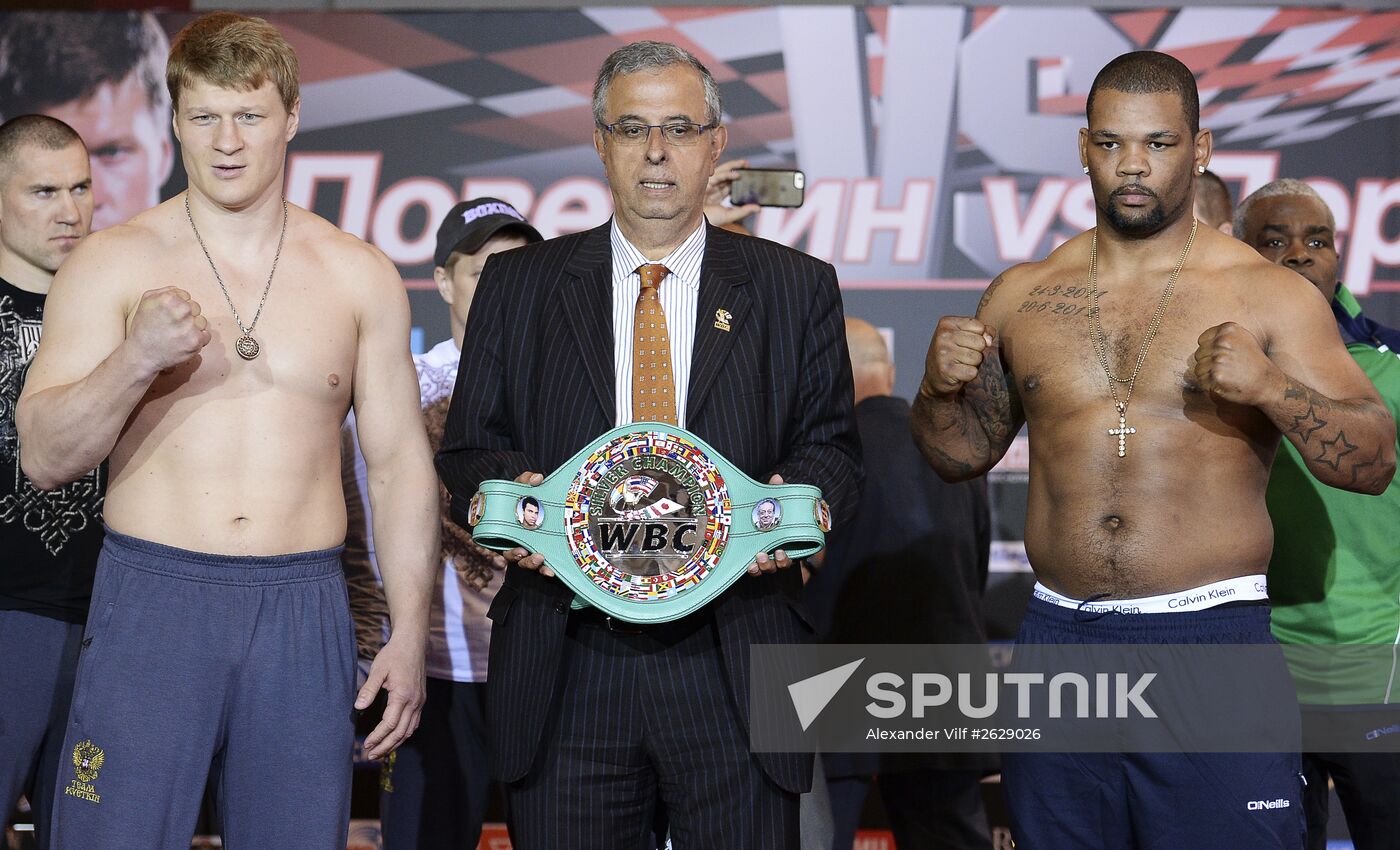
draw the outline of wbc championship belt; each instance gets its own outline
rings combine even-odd
[[[677,619],[705,605],[737,580],[758,553],[784,549],[793,560],[818,553],[830,528],[830,512],[817,487],[797,484],[763,485],[749,478],[702,440],[682,429],[659,423],[635,423],[610,430],[534,487],[507,480],[485,480],[469,504],[468,519],[476,543],[501,552],[518,546],[539,554],[575,594],[574,608],[592,606],[613,617],[636,623],[656,623]]]

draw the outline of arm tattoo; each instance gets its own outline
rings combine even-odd
[[[1340,471],[1342,463],[1345,457],[1355,451],[1358,447],[1347,440],[1344,431],[1339,430],[1337,436],[1331,440],[1322,439],[1319,452],[1316,457],[1317,461],[1328,466],[1335,471]],[[1354,462],[1350,467],[1354,477],[1356,472]]]
[[[976,378],[966,386],[963,393],[965,404],[980,424],[989,450],[998,457],[1006,450],[1015,434],[1017,400],[1011,378],[1005,371],[998,351],[994,351],[983,363]]]
[[[1382,452],[1380,448],[1378,447],[1373,457],[1369,460],[1357,462],[1352,465],[1350,484],[1355,485],[1366,476],[1374,475],[1377,471]]]
[[[975,315],[980,317],[996,291],[1004,281],[1004,275],[998,275],[986,288],[978,304]]]
[[[983,473],[1004,454],[1019,428],[1021,412],[1011,377],[1005,371],[998,349],[992,349],[984,359],[975,378],[954,396],[938,397],[925,394],[922,388],[914,404],[913,428],[916,441],[927,459],[941,475],[951,480],[961,480]],[[1005,277],[999,276],[988,285],[979,302],[977,314],[980,318]]]
[[[928,458],[936,470],[943,472],[951,477],[958,479],[973,477],[973,467],[965,461],[955,457],[934,442],[925,444],[927,452],[934,456]]]
[[[984,472],[1002,456],[1019,430],[1022,414],[1013,379],[1004,369],[998,355],[985,358],[977,376],[956,395],[945,397],[930,397],[921,391],[915,403],[913,424],[916,441],[933,467],[948,479],[957,480],[973,477]]]
[[[1005,370],[1000,351],[998,347],[987,353],[977,375],[963,390],[964,406],[978,419],[986,442],[984,448],[990,451],[995,459],[1003,454],[1018,430],[1021,413],[1013,379]],[[980,317],[1005,279],[1004,275],[999,275],[988,285],[979,302],[976,314]]]
[[[1277,411],[1266,411],[1298,450],[1312,474],[1325,484],[1361,492],[1379,492],[1384,489],[1393,473],[1393,459],[1387,457],[1387,448],[1375,434],[1394,434],[1380,421],[1389,415],[1372,401],[1335,401],[1288,377],[1283,403]],[[1363,436],[1348,438],[1346,430]]]
[[[1293,425],[1285,432],[1299,435],[1302,443],[1306,444],[1313,433],[1326,427],[1328,422],[1318,416],[1318,408],[1322,407],[1325,412],[1328,401],[1303,385],[1291,380],[1286,385],[1285,400],[1300,401],[1306,404],[1306,412],[1293,416]]]

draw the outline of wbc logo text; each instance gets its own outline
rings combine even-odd
[[[599,448],[585,461],[565,497],[564,514],[567,540],[576,563],[593,584],[617,597],[646,602],[669,599],[700,583],[715,570],[730,536],[731,510],[728,488],[716,464],[690,438],[665,432],[643,430],[618,436]]]
[[[615,566],[626,567],[635,575],[653,575],[672,571],[683,564],[697,544],[697,518],[704,515],[703,496],[694,476],[680,463],[670,458],[643,456],[623,463],[602,479],[597,491],[608,493],[607,504],[592,517],[595,539],[603,552]]]

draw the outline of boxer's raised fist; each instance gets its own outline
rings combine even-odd
[[[976,377],[984,361],[990,358],[999,358],[996,330],[975,317],[945,316],[938,321],[926,357],[926,369],[920,391],[937,397],[955,394]]]
[[[1217,398],[1233,403],[1257,406],[1271,397],[1282,398],[1283,375],[1264,352],[1256,337],[1247,329],[1233,322],[1227,322],[1206,330],[1198,339],[1198,348],[1194,356],[1194,377],[1201,388]]]
[[[163,371],[187,362],[200,352],[211,340],[206,318],[201,315],[201,307],[186,291],[172,286],[145,292],[127,318],[127,339],[133,342],[154,371]]]

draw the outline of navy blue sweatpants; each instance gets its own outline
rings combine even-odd
[[[83,626],[24,611],[0,610],[0,835],[4,831],[6,818],[23,792],[30,800],[39,848],[49,848],[51,811],[55,780],[61,763],[62,745]]]
[[[346,840],[353,740],[354,640],[338,549],[279,556],[246,557],[200,554],[109,532],[98,563],[87,634],[83,642],[54,807],[54,847],[63,850],[188,850],[207,780],[215,786],[222,816],[224,847],[234,850],[343,850]]]
[[[1228,848],[1232,850],[1301,850],[1305,842],[1301,763],[1298,753],[1009,753],[1003,756],[1003,784],[1011,811],[1014,838],[1018,850],[1182,850],[1186,848]],[[1199,611],[1143,614],[1092,613],[1060,607],[1032,597],[1017,639],[1021,644],[1272,644],[1267,604],[1223,605]],[[1249,806],[1251,801],[1287,802],[1267,808]]]

